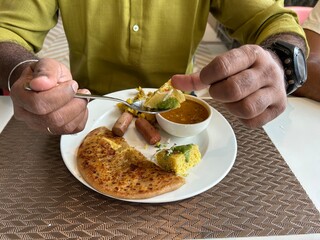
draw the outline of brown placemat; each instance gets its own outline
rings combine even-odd
[[[244,127],[221,107],[211,102],[229,121],[235,132],[238,144],[237,159],[229,174],[218,184],[209,190],[197,196],[178,202],[159,204],[141,204],[124,202],[105,197],[87,188],[75,179],[66,168],[60,154],[60,137],[39,134],[29,129],[21,122],[12,119],[0,136],[0,239],[92,239],[96,238],[119,239],[173,239],[254,236],[267,236],[297,234],[320,233],[320,215],[287,165],[266,134],[263,129],[251,130]]]

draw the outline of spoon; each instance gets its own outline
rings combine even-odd
[[[142,112],[152,114],[156,114],[168,111],[171,109],[161,110],[156,110],[154,109],[148,110],[143,107],[144,101],[145,100],[139,100],[135,101],[131,104],[121,99],[108,96],[101,95],[85,94],[80,93],[76,93],[75,96],[76,98],[95,99],[109,100],[118,102],[122,103],[131,108],[140,112]]]
[[[153,109],[149,110],[148,110],[143,107],[144,101],[145,100],[139,100],[135,101],[131,104],[122,99],[112,97],[108,96],[100,95],[86,94],[80,93],[76,93],[74,97],[78,98],[91,99],[99,99],[115,101],[121,103],[122,103],[131,108],[140,112],[152,114],[156,114],[168,111],[172,109],[158,110]],[[24,86],[24,89],[29,91],[33,91],[28,84]]]

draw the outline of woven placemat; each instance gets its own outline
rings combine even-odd
[[[320,233],[320,215],[287,165],[266,134],[263,129],[250,130],[244,127],[218,104],[210,103],[227,118],[235,132],[238,144],[238,151],[235,164],[228,175],[218,184],[209,190],[195,197],[177,202],[161,204],[141,204],[124,202],[105,197],[87,188],[73,177],[64,164],[60,154],[59,137],[43,135],[28,129],[24,123],[12,119],[0,136],[0,239],[92,239],[96,238],[129,239],[170,239],[259,236]]]

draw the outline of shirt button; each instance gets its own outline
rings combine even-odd
[[[132,28],[134,32],[140,31],[139,30],[139,25],[136,24],[132,26],[134,27]]]

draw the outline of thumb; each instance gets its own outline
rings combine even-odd
[[[72,77],[70,72],[64,65],[57,61],[53,59],[46,58],[38,61],[35,65],[31,65],[31,67],[33,71],[33,79],[29,82],[29,86],[32,90],[37,91],[43,91],[48,90],[54,87],[60,83],[68,80],[72,80]]]
[[[208,87],[210,85],[207,85],[201,82],[200,78],[200,74],[198,71],[197,73],[189,74],[190,75],[179,74],[172,76],[171,81],[173,87],[179,89],[183,91],[195,91],[203,89]]]

